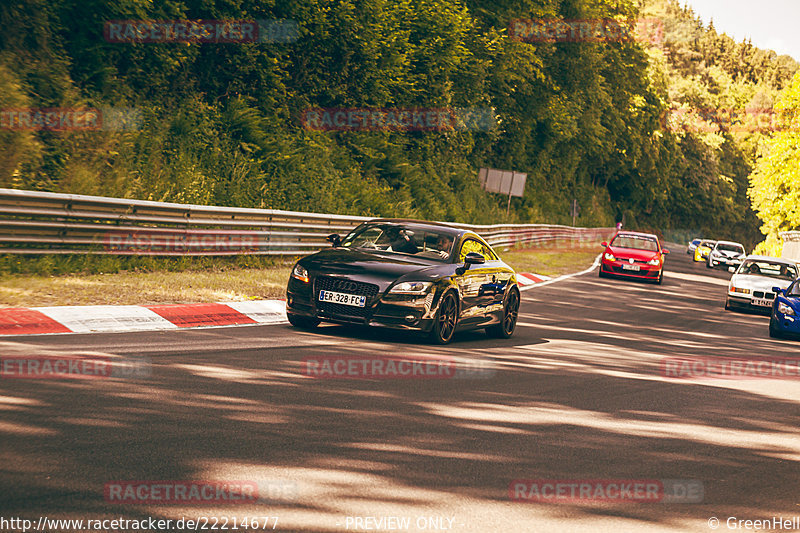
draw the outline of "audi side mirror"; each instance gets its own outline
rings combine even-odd
[[[475,252],[471,252],[465,255],[465,263],[469,265],[485,264],[485,260],[484,256]]]
[[[326,237],[326,240],[332,243],[333,247],[339,247],[341,243],[341,238],[339,234],[331,234]]]
[[[662,249],[662,254],[666,255],[670,253],[668,249]]]
[[[462,275],[469,269],[471,265],[481,264],[485,264],[485,258],[480,254],[475,252],[467,253],[464,259],[464,265],[455,269],[458,276]]]
[[[603,247],[607,247],[608,245],[608,243],[604,241],[602,243],[601,241],[601,246]]]

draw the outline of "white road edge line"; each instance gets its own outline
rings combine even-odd
[[[579,272],[560,276],[553,279],[526,286],[520,286],[519,289],[521,292],[565,280],[577,276],[583,275],[591,272],[599,266],[602,254],[599,254],[595,259],[591,267]]]

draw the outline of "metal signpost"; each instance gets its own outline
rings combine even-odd
[[[488,192],[503,194],[508,194],[507,211],[507,218],[510,212],[511,196],[522,197],[527,177],[526,173],[485,168],[480,168],[478,176],[481,187]]]
[[[572,217],[572,226],[575,227],[576,219],[579,216],[580,212],[580,207],[579,207],[577,199],[573,199],[570,213]]]

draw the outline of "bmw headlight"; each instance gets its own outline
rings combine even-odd
[[[783,302],[778,302],[777,309],[781,314],[793,316],[795,315],[795,312],[793,308]]]
[[[740,288],[733,286],[730,289],[731,292],[737,293],[748,294],[750,293],[750,289],[744,288]]]
[[[615,256],[614,258],[613,254],[607,252],[604,254],[604,258],[609,261],[615,261]]]
[[[422,295],[428,291],[432,285],[432,282],[418,282],[403,282],[398,284],[391,288],[390,294],[399,294]]]
[[[648,261],[647,264],[650,265],[656,266],[660,264],[660,260],[658,257],[654,257],[654,258]]]
[[[299,280],[305,283],[309,282],[308,272],[304,267],[299,264],[296,264],[292,272],[291,277]]]

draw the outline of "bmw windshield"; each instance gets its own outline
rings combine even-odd
[[[795,266],[782,263],[766,261],[767,260],[748,260],[743,263],[737,272],[739,274],[760,276],[788,280],[794,280],[797,276],[797,270]]]
[[[427,259],[445,262],[450,258],[454,243],[454,236],[452,232],[438,231],[423,227],[393,223],[378,223],[366,225],[355,230],[346,237],[340,246],[365,251],[374,251],[416,256]]]

